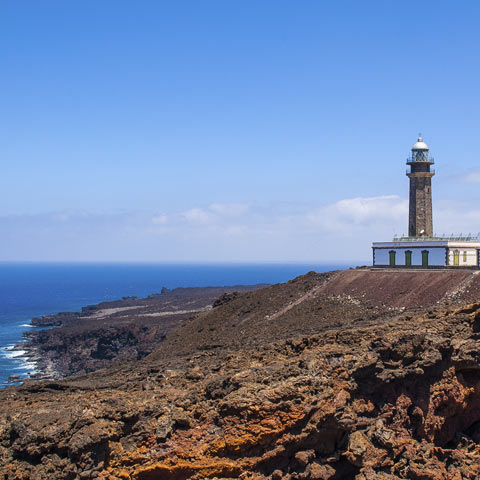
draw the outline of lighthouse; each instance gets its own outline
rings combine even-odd
[[[409,220],[408,233],[409,237],[433,237],[432,200],[431,180],[435,173],[430,167],[434,164],[434,160],[430,155],[429,148],[420,135],[411,150],[411,155],[407,160],[407,164],[410,168],[406,174],[410,180],[409,203]]]
[[[408,236],[394,236],[393,241],[373,242],[372,246],[373,260],[373,268],[432,269],[456,269],[461,268],[480,269],[480,235],[463,235],[441,236],[433,234],[432,207],[432,178],[436,172],[430,167],[434,164],[434,160],[430,155],[429,147],[420,135],[411,150],[411,154],[407,160],[408,167],[406,174],[409,179],[409,213]]]

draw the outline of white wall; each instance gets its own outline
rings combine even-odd
[[[446,249],[442,248],[408,247],[410,248],[375,248],[375,265],[382,266],[386,266],[390,265],[389,256],[389,252],[393,250],[396,252],[396,266],[405,266],[405,251],[409,249],[412,253],[412,266],[422,266],[422,251],[425,250],[429,251],[428,266],[445,266],[445,261]]]
[[[477,249],[458,247],[460,248],[449,248],[449,254],[448,252],[449,260],[449,266],[454,266],[454,254],[455,250],[459,251],[459,266],[477,266]],[[464,251],[467,255],[466,261],[464,261]]]

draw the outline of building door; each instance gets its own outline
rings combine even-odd
[[[422,251],[422,266],[428,266],[428,258],[429,252],[427,250],[423,250],[425,251]]]
[[[391,251],[390,250],[389,255],[390,266],[395,266],[395,257],[396,253],[395,251]]]
[[[454,253],[454,266],[459,266],[459,262],[460,252],[457,250],[456,250],[452,253]]]
[[[405,265],[407,266],[411,266],[412,258],[412,252],[408,250],[406,251],[405,252]]]

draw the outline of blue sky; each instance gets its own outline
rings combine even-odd
[[[434,228],[438,233],[480,231],[479,90],[480,3],[472,1],[311,1],[259,0],[93,1],[5,0],[0,3],[0,162],[0,260],[155,261],[294,261],[369,260],[371,240],[384,240],[406,231],[408,180],[405,176],[405,158],[421,130],[435,157],[437,175],[433,178]]]

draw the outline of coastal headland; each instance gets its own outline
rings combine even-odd
[[[319,274],[311,272],[286,283],[244,292],[221,294],[219,300],[191,312],[146,342],[144,358],[123,360],[120,347],[107,364],[90,365],[93,371],[59,380],[26,381],[21,387],[10,387],[0,392],[0,469],[4,479],[197,479],[206,478],[408,480],[445,480],[478,479],[480,475],[480,276],[471,271],[375,271],[365,268]],[[94,332],[106,310],[126,326],[134,325],[136,300],[125,300],[128,304],[91,307],[88,331]],[[66,337],[82,325],[77,320],[45,333],[57,336],[56,354],[49,359],[58,375],[57,359],[62,345],[71,365],[75,364],[72,346],[81,343],[81,335],[70,345]],[[107,343],[104,351],[113,351]]]
[[[162,289],[161,293],[151,295],[145,298],[130,297],[83,307],[80,312],[64,312],[32,319],[31,325],[41,327],[54,327],[50,329],[36,331],[29,330],[23,336],[27,339],[15,347],[24,352],[30,362],[35,362],[37,372],[33,377],[37,379],[57,379],[77,374],[84,374],[107,366],[112,362],[138,360],[149,354],[164,338],[167,332],[193,315],[212,308],[216,301],[225,295],[258,289],[267,286],[262,284],[250,286],[209,287]]]

